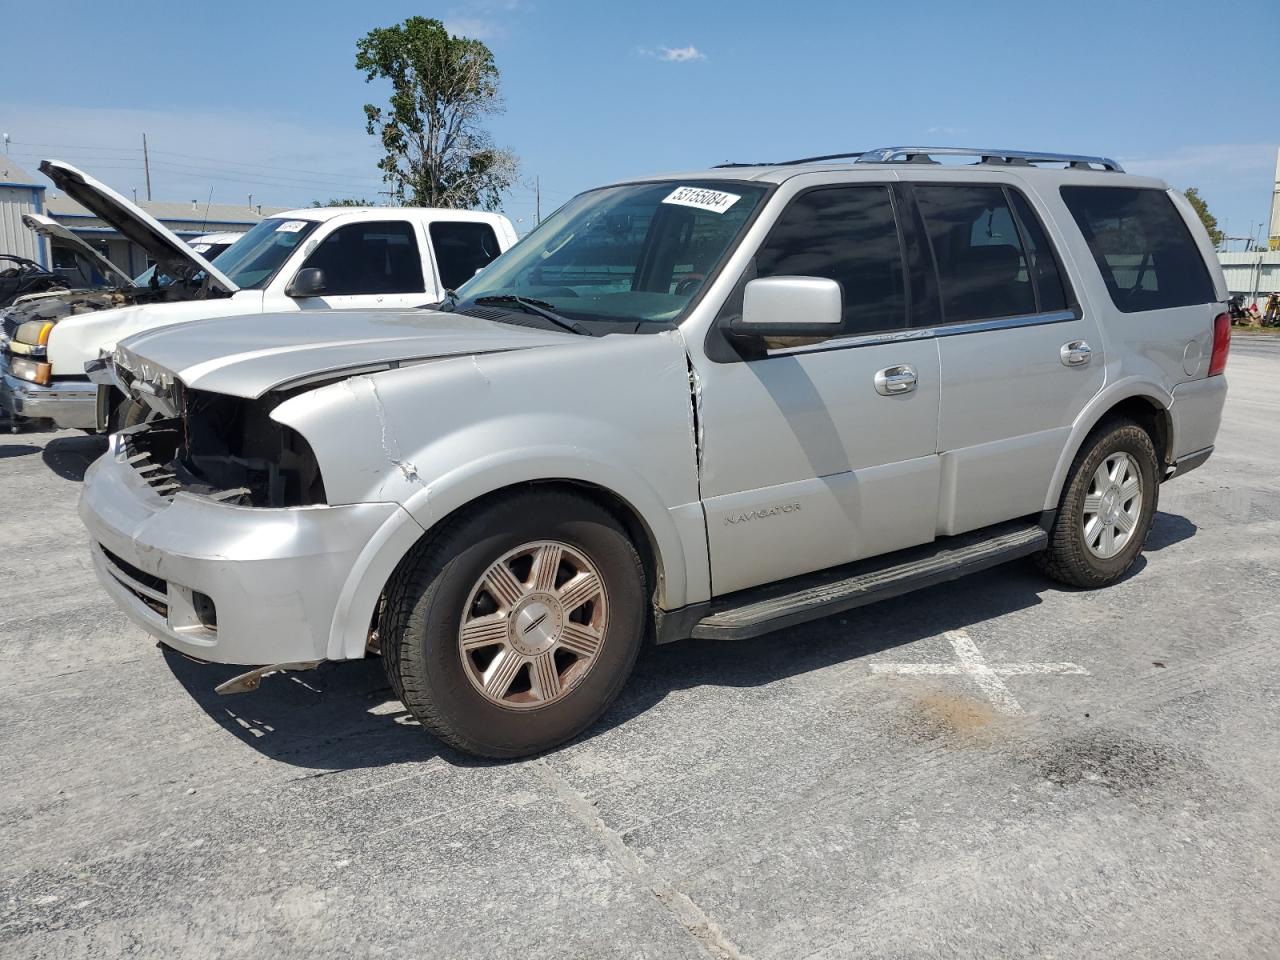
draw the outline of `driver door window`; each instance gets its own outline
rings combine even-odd
[[[306,259],[303,268],[318,268],[325,273],[325,291],[321,296],[304,299],[324,302],[325,306],[335,307],[419,305],[426,299],[421,249],[413,224],[403,221],[380,221],[343,225],[324,238]]]

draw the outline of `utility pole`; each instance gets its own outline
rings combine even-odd
[[[541,219],[540,208],[540,177],[535,176],[535,220],[536,224],[540,224]]]
[[[147,146],[146,134],[144,132],[142,136],[143,141],[144,163],[144,167],[146,183],[146,188],[147,200],[151,201],[152,197],[151,190],[151,185],[149,169],[149,156]]]

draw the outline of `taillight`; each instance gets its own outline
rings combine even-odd
[[[1220,375],[1224,372],[1230,347],[1231,331],[1230,317],[1228,313],[1221,313],[1214,319],[1214,335],[1212,352],[1208,372],[1208,376]]]

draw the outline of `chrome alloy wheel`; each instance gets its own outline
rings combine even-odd
[[[1100,559],[1109,559],[1121,552],[1131,539],[1139,523],[1143,501],[1141,474],[1137,463],[1129,453],[1118,452],[1107,456],[1094,472],[1084,501],[1082,523],[1085,544],[1091,553]]]
[[[580,551],[560,542],[541,541],[524,544],[510,551],[489,567],[468,595],[458,635],[458,647],[465,671],[473,686],[490,702],[509,709],[534,709],[561,699],[583,679],[598,659],[608,622],[608,603],[604,582],[592,561]]]

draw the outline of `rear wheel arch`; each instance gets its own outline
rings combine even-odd
[[[1056,508],[1072,464],[1090,436],[1102,425],[1110,420],[1129,419],[1139,424],[1150,436],[1161,467],[1168,466],[1174,448],[1173,423],[1170,411],[1172,397],[1165,396],[1153,389],[1143,389],[1145,385],[1135,384],[1130,389],[1112,392],[1109,396],[1102,396],[1078,418],[1060,456],[1044,505],[1044,510],[1052,510]]]

